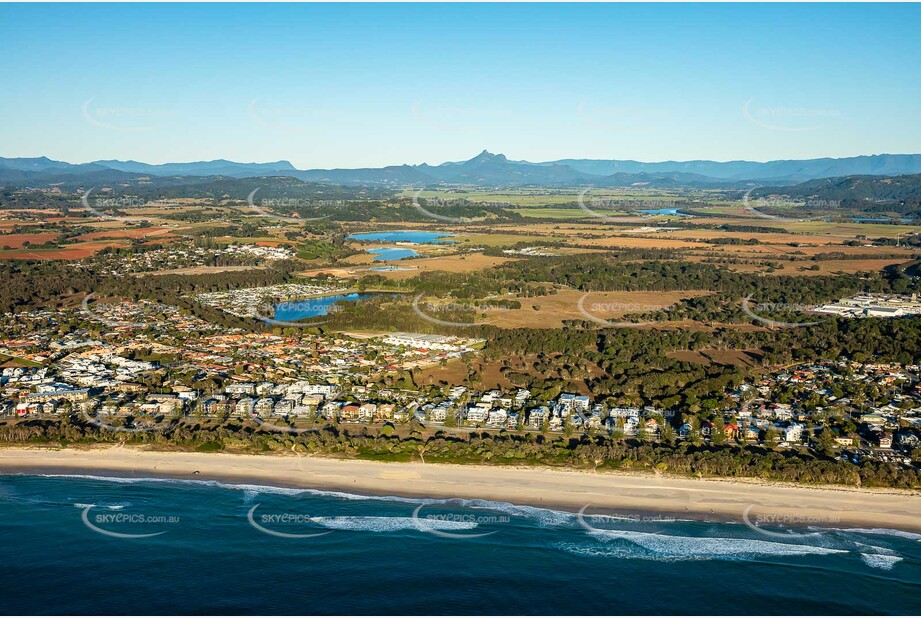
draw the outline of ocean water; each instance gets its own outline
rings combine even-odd
[[[890,530],[758,529],[746,525],[626,517],[618,518],[478,501],[375,498],[344,493],[228,484],[215,482],[70,476],[0,475],[0,567],[0,602],[5,614],[99,613],[104,614],[735,614],[907,614],[921,610],[921,535]]]

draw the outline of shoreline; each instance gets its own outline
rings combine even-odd
[[[775,483],[753,479],[699,479],[634,473],[599,473],[567,469],[446,464],[392,463],[304,456],[259,455],[148,450],[134,447],[115,446],[84,449],[29,447],[0,448],[0,475],[19,474],[75,475],[207,481],[329,491],[381,497],[484,500],[565,511],[633,517],[654,515],[661,518],[743,523],[762,521],[791,528],[814,526],[826,528],[886,528],[921,533],[921,492],[893,489],[861,489],[838,486],[817,487]]]

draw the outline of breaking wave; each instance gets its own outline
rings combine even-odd
[[[418,520],[412,517],[360,516],[341,516],[339,517],[315,517],[310,520],[328,529],[370,532],[389,532],[405,530],[425,531],[432,530],[465,530],[476,528],[478,524],[473,522],[430,520]]]
[[[880,537],[890,537],[912,541],[921,541],[921,534],[887,528],[832,528],[810,527],[809,530],[826,533],[815,537],[809,543],[740,537],[733,531],[738,528],[726,523],[726,537],[712,531],[705,537],[626,529],[610,529],[596,528],[586,531],[582,541],[568,542],[551,541],[552,545],[568,552],[586,556],[671,560],[743,559],[755,557],[851,554],[871,568],[889,570],[904,559],[899,553],[877,544],[886,544]],[[554,509],[477,499],[445,499],[366,495],[334,490],[284,487],[246,483],[235,483],[204,479],[186,479],[68,474],[44,474],[43,477],[72,478],[103,482],[174,484],[242,492],[244,502],[254,503],[260,495],[307,496],[353,501],[378,501],[386,503],[487,510],[523,520],[521,525],[568,531],[579,528],[578,514]],[[315,524],[328,529],[385,533],[398,531],[469,530],[479,526],[475,521],[453,521],[423,516],[417,518],[406,516],[331,516],[310,518]],[[686,530],[685,523],[693,520],[680,520],[669,523],[670,531]],[[100,508],[116,509],[126,505],[122,504],[96,504]],[[605,516],[615,524],[622,519],[629,523],[632,518]],[[84,508],[91,505],[81,503],[74,506]]]
[[[847,550],[812,545],[785,543],[755,539],[724,537],[694,537],[621,530],[597,530],[590,533],[594,537],[605,542],[616,541],[626,541],[658,556],[677,558],[706,558],[744,556],[761,556],[765,555],[782,556],[807,555],[812,554],[821,555],[847,552]]]
[[[861,553],[860,556],[864,563],[873,568],[885,570],[890,570],[900,561],[904,559],[898,555],[880,554],[873,554]]]

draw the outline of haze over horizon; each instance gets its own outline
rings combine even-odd
[[[921,7],[898,5],[600,5],[535,5],[526,13],[504,5],[318,6],[165,5],[19,6],[0,6],[0,51],[7,60],[6,96],[1,100],[3,157],[47,157],[76,163],[108,159],[133,160],[154,164],[222,159],[246,162],[290,161],[298,169],[376,167],[464,160],[485,149],[512,159],[539,162],[570,158],[663,161],[764,161],[921,152],[921,86],[913,79],[921,47],[913,28]]]
[[[413,162],[395,161],[375,166],[366,166],[375,169],[386,167],[409,165],[414,166],[425,165],[436,166],[453,163],[463,163],[484,155],[503,157],[512,162],[540,164],[571,160],[628,161],[645,164],[699,162],[726,163],[767,163],[779,161],[800,161],[807,160],[802,158],[761,160],[751,159],[731,159],[721,160],[697,158],[691,159],[682,159],[642,160],[628,157],[620,158],[558,156],[550,160],[538,160],[518,159],[508,156],[503,151],[484,148],[467,156],[457,156],[446,160]],[[247,165],[268,165],[274,163],[289,163],[296,169],[337,169],[330,166],[319,165],[313,168],[303,168],[293,164],[290,159],[279,158],[255,161],[237,160],[226,157],[220,157],[213,159],[150,161],[134,159],[122,159],[115,156],[83,161],[70,161],[45,154],[38,154],[31,156],[9,156],[0,151],[0,159],[33,158],[46,158],[53,161],[77,165],[110,162],[131,162],[149,165],[212,163],[219,161]],[[892,153],[893,152],[866,153],[845,157],[815,157],[808,160],[823,159],[847,159],[857,157],[890,156],[910,156],[921,155],[921,148],[918,152]],[[344,166],[338,169],[358,169],[358,166]]]

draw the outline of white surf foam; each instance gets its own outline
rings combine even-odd
[[[308,488],[293,488],[243,483],[233,483],[204,479],[185,479],[146,477],[126,477],[78,474],[43,474],[42,477],[57,478],[68,478],[128,484],[141,483],[162,483],[212,487],[243,492],[245,501],[252,502],[259,494],[286,495],[290,496],[307,495],[351,500],[396,502],[417,505],[448,505],[496,511],[509,515],[523,517],[536,521],[539,525],[550,526],[575,522],[575,514],[546,508],[520,505],[477,499],[447,498],[415,498],[385,495],[383,496],[358,494],[340,491]]]
[[[860,556],[864,563],[873,568],[884,570],[890,570],[900,561],[904,559],[897,555],[880,554],[872,553],[861,553]]]
[[[102,503],[98,504],[94,503],[73,503],[74,507],[83,509],[90,508],[104,508],[110,510],[118,511],[123,509],[128,506],[131,506],[130,503],[122,504],[108,504]]]
[[[769,555],[780,556],[803,555],[821,555],[837,553],[846,553],[847,550],[809,545],[741,538],[725,537],[693,537],[631,531],[613,530],[598,530],[589,533],[594,537],[604,541],[621,540],[629,542],[661,556],[680,557],[723,557]]]
[[[842,533],[848,533],[869,535],[892,536],[899,537],[912,540],[921,541],[921,534],[896,529],[880,528],[812,528],[816,530],[832,531]]]
[[[858,551],[876,554],[897,555],[897,552],[889,548],[853,541],[854,544]]]
[[[560,543],[554,547],[579,556],[607,558],[651,560],[652,561],[670,562],[711,559],[711,557],[701,556],[663,556],[649,553],[635,546],[622,546],[590,545],[574,543]]]
[[[420,520],[410,517],[341,516],[339,517],[315,517],[310,520],[324,527],[337,530],[361,531],[370,532],[390,532],[404,530],[428,531],[433,530],[467,530],[476,528],[478,524],[474,522],[430,520]]]
[[[511,516],[516,516],[530,519],[542,527],[558,526],[575,523],[577,516],[573,513],[553,510],[548,508],[513,504],[509,503],[483,500],[465,500],[446,501],[443,503],[495,511]]]
[[[212,487],[244,492],[244,501],[253,502],[258,495],[267,494],[293,496],[306,495],[347,500],[378,501],[419,505],[447,505],[495,511],[511,516],[525,518],[541,527],[570,526],[577,525],[577,514],[543,507],[527,506],[489,500],[450,498],[445,499],[366,495],[334,490],[283,487],[248,483],[233,483],[204,479],[184,479],[149,477],[128,477],[82,474],[42,474],[41,477],[62,478],[72,478],[115,483],[162,483]],[[789,554],[797,552],[796,547],[807,548],[798,553],[829,553],[843,550],[785,543],[742,539],[725,539],[715,538],[715,541],[728,541],[729,545],[723,545],[727,553],[717,555],[728,555],[734,546],[770,552],[772,546]],[[827,528],[811,527],[813,531],[892,536],[921,541],[921,534],[901,530],[881,528]],[[645,542],[652,544],[655,536],[666,537],[665,541],[676,547],[682,542],[671,540],[685,538],[694,541],[704,541],[693,537],[683,537],[626,531],[610,531],[614,534],[629,535],[647,535]],[[691,551],[692,542],[683,542],[686,551]]]

